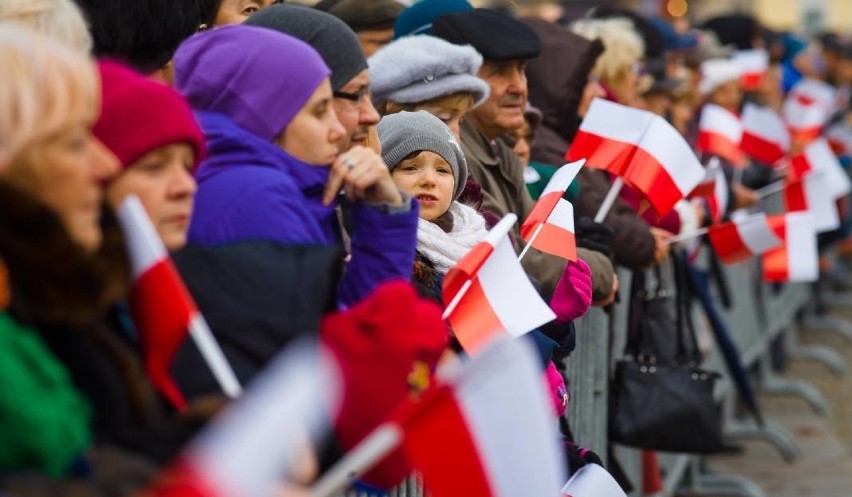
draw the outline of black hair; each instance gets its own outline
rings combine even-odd
[[[75,0],[88,20],[94,43],[94,52],[96,56],[114,58],[125,62],[143,73],[150,73],[164,66],[172,57],[180,43],[197,31],[201,23],[201,4],[208,4],[207,0]],[[217,11],[220,0],[215,0]]]

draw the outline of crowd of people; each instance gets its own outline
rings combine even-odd
[[[0,346],[0,495],[135,495],[151,487],[190,439],[230,402],[195,342],[187,339],[167,357],[172,384],[166,389],[147,367],[156,347],[142,337],[132,305],[133,273],[116,211],[129,196],[137,196],[239,382],[247,386],[292,340],[319,335],[340,362],[346,393],[329,447],[315,447],[316,460],[291,486],[305,485],[375,428],[412,391],[412,372],[424,367],[428,378],[444,362],[464,359],[466,352],[440,316],[443,277],[508,213],[525,220],[564,159],[592,102],[600,98],[662,116],[695,148],[702,109],[711,103],[738,115],[747,101],[782,115],[785,96],[802,78],[822,81],[837,89],[837,105],[825,129],[836,130],[835,151],[844,163],[852,157],[852,41],[832,32],[810,38],[770,30],[748,15],[730,14],[692,26],[684,19],[649,18],[623,8],[599,7],[573,18],[555,1],[492,2],[477,9],[465,0],[422,0],[409,6],[396,0],[324,0],[311,6],[260,0],[3,0],[0,4]],[[580,339],[573,323],[593,306],[609,311],[619,305],[617,267],[644,272],[676,256],[704,276],[715,274],[712,248],[697,238],[671,244],[669,238],[694,232],[759,203],[758,189],[782,177],[784,169],[752,159],[741,165],[721,156],[728,205],[711,205],[707,199],[680,200],[672,211],[660,216],[637,189],[625,186],[602,221],[594,220],[614,180],[607,172],[584,166],[564,197],[573,204],[578,258],[572,261],[530,249],[522,267],[557,318],[525,336],[540,353],[542,377],[553,400],[554,436],[564,440],[567,472],[601,459],[571,441],[570,420],[556,428],[571,401],[571,379],[564,377],[564,363]],[[363,477],[355,487],[382,496],[409,474],[405,462],[391,459]],[[743,50],[765,51],[768,62],[758,85],[743,88],[742,70],[731,56]],[[850,224],[848,216],[839,228],[819,239],[845,250]],[[516,252],[525,248],[519,222],[510,233]],[[802,150],[808,138],[794,136],[790,155]],[[282,495],[301,495],[301,490],[281,487]]]

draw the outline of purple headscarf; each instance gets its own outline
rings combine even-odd
[[[217,112],[225,115],[242,128],[267,141],[273,141],[286,127],[308,100],[319,84],[332,73],[317,52],[305,42],[273,30],[241,25],[234,25],[214,29],[197,34],[185,41],[175,53],[175,87],[190,103],[194,109]]]

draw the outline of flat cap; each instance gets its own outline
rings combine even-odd
[[[406,7],[405,5],[396,0],[342,0],[327,11],[344,21],[355,32],[367,30],[377,30],[392,29],[397,18]]]
[[[529,59],[537,57],[541,49],[541,42],[537,34],[529,27],[522,22],[506,14],[486,9],[475,9],[444,15],[435,20],[432,27],[432,35],[458,45],[470,44],[487,60],[506,60]]]

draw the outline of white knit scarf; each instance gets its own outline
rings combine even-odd
[[[484,238],[487,232],[484,218],[473,208],[454,201],[451,205],[449,211],[452,215],[452,230],[448,233],[432,222],[422,219],[418,222],[417,249],[436,266],[437,271],[443,274],[473,247]]]

